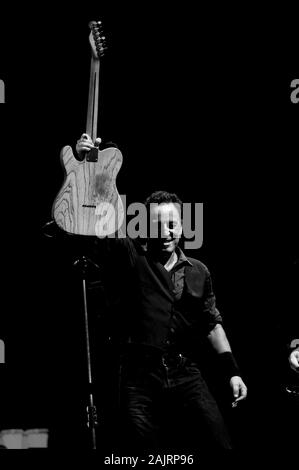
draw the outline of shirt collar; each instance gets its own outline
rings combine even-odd
[[[188,259],[180,247],[178,247],[177,246],[176,251],[178,258],[175,266],[177,266],[179,264],[187,264],[191,266],[193,266],[192,262]]]
[[[177,246],[176,248],[176,252],[178,257],[177,261],[175,265],[177,267],[178,264],[182,265],[184,264],[188,265],[193,266],[193,264],[186,256],[181,248]],[[146,240],[145,242],[141,243],[140,244],[141,247],[143,252],[148,252]]]

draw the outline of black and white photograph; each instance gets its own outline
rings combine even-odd
[[[1,18],[0,80],[2,239],[2,307],[0,317],[0,460],[15,454],[6,450],[24,450],[46,462],[49,455],[84,456],[85,466],[166,467],[179,466],[208,468],[225,457],[255,463],[294,460],[298,449],[299,396],[299,202],[298,193],[299,77],[297,13],[277,6],[266,11],[252,5],[179,4],[95,2],[65,5],[44,4],[3,7]]]

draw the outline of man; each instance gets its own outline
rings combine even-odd
[[[289,362],[291,369],[299,373],[299,347],[298,347],[292,351],[289,356]]]
[[[149,219],[149,225],[157,235],[141,240],[127,238],[108,238],[96,241],[98,252],[106,254],[105,282],[111,306],[111,323],[118,326],[117,335],[121,347],[120,396],[123,436],[127,437],[123,448],[130,445],[133,452],[159,449],[159,421],[161,413],[169,402],[173,404],[170,415],[176,415],[181,409],[181,415],[188,418],[188,425],[194,435],[194,446],[198,449],[231,449],[232,445],[221,414],[215,400],[209,390],[196,359],[197,348],[206,340],[218,354],[220,368],[231,389],[234,406],[247,395],[247,389],[241,377],[224,330],[220,313],[216,308],[210,273],[206,266],[198,260],[186,256],[179,246],[182,230],[181,210],[183,205],[177,196],[163,191],[156,191],[145,202]],[[80,160],[94,146],[88,134],[83,134],[77,143],[76,149]]]

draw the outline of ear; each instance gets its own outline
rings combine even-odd
[[[177,234],[178,238],[182,236],[183,229],[182,225],[182,221],[181,221],[179,230],[178,231],[178,236]]]

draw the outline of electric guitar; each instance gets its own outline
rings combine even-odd
[[[61,151],[60,159],[64,170],[65,176],[63,184],[53,203],[52,210],[52,215],[57,225],[69,234],[104,237],[114,234],[121,226],[124,218],[124,208],[116,187],[116,178],[122,164],[123,158],[118,148],[110,147],[100,151],[96,146],[90,150],[82,161],[75,159],[71,146],[65,146]],[[86,131],[94,143],[97,136],[98,127],[97,123],[98,115],[100,58],[106,48],[104,43],[105,37],[102,36],[101,22],[89,22],[90,33],[89,38],[92,53],[91,58],[88,105],[86,127]]]

